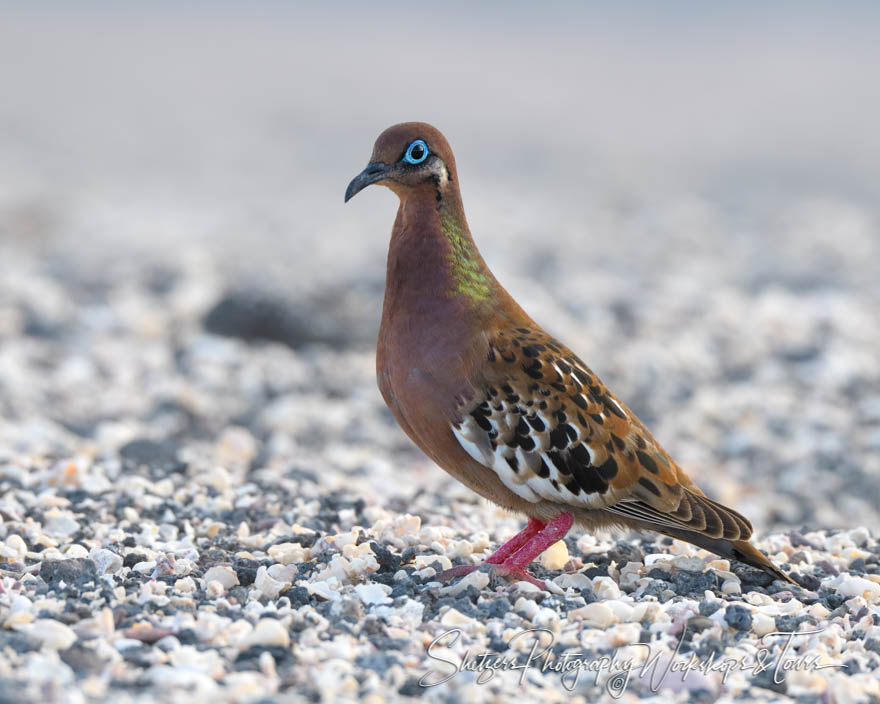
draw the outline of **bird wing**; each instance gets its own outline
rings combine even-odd
[[[474,384],[476,395],[460,407],[451,431],[472,458],[494,471],[508,489],[530,502],[549,501],[587,509],[599,509],[652,526],[698,532],[714,538],[748,539],[752,531],[747,518],[707,498],[659,445],[635,415],[619,401],[586,365],[566,347],[541,330],[521,327],[487,334],[488,355]]]

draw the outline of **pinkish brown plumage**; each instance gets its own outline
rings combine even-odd
[[[565,535],[575,521],[585,527],[620,526],[654,530],[765,570],[776,578],[792,581],[748,542],[753,529],[746,518],[706,497],[635,417],[573,352],[542,330],[497,282],[474,244],[464,215],[453,154],[441,132],[424,123],[403,123],[387,129],[378,137],[368,167],[349,184],[346,201],[372,182],[390,187],[401,199],[389,246],[385,297],[377,353],[377,378],[383,397],[404,431],[429,457],[457,479],[492,502],[530,517],[527,527],[486,560],[502,575],[542,584],[527,573],[526,566],[547,547]],[[449,570],[445,577],[468,573],[476,565]]]

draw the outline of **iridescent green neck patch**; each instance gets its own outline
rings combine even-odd
[[[476,251],[474,243],[459,224],[453,214],[441,208],[440,214],[441,220],[441,230],[451,245],[449,261],[453,285],[450,291],[450,295],[463,295],[475,302],[483,302],[489,298],[493,282],[491,276],[486,270]]]

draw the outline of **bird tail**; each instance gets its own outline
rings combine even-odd
[[[694,532],[669,528],[660,529],[652,527],[671,537],[691,543],[726,558],[739,561],[762,570],[775,578],[791,584],[798,585],[795,581],[781,570],[747,540],[729,540],[721,538],[713,538]]]

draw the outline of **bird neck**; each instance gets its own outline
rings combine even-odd
[[[447,300],[459,307],[475,310],[491,309],[500,287],[479,252],[470,233],[457,189],[449,182],[442,194],[433,188],[418,189],[402,197],[389,248],[387,285],[406,290],[406,295],[428,297],[438,300]]]

